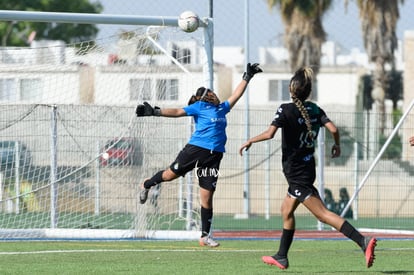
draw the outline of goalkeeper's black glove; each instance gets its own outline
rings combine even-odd
[[[161,114],[161,109],[158,107],[157,106],[153,107],[147,102],[142,103],[144,104],[139,104],[136,108],[136,113],[137,117],[144,116],[160,116]]]
[[[248,82],[252,79],[254,75],[258,73],[263,72],[261,68],[260,68],[258,63],[253,63],[255,64],[248,63],[246,67],[246,71],[244,72],[243,77],[242,79]]]

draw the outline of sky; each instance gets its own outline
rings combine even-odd
[[[245,37],[244,32],[246,4],[248,2],[249,16],[249,25],[250,55],[254,57],[257,53],[257,47],[283,46],[281,38],[284,32],[284,28],[278,13],[275,9],[271,11],[267,8],[266,0],[213,0],[214,38],[214,46],[243,46]],[[201,17],[209,17],[209,0],[116,0],[99,0],[104,8],[103,14],[118,14],[150,16],[178,16],[183,10],[190,10],[195,12]],[[325,15],[323,19],[323,25],[327,34],[327,39],[337,42],[339,46],[345,50],[349,50],[356,47],[364,51],[358,11],[355,0],[350,0],[346,12],[343,0],[334,0],[334,5]],[[404,30],[414,30],[414,0],[406,0],[400,10],[400,19],[397,25],[397,38],[403,40]],[[118,29],[132,29],[132,26],[121,26],[99,25],[100,31],[98,38],[113,35]]]

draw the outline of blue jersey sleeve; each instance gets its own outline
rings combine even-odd
[[[190,105],[183,108],[187,115],[189,116],[193,116],[199,113],[200,107],[199,101],[197,102],[196,102]]]

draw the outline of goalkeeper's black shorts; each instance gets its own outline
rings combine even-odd
[[[202,188],[213,191],[215,190],[219,173],[219,169],[221,160],[223,156],[223,152],[217,152],[202,148],[191,144],[187,144],[179,153],[176,158],[174,162],[170,165],[170,169],[176,174],[180,176],[185,176],[186,173],[194,169],[195,174],[199,180],[199,184]]]

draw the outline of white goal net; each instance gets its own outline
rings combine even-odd
[[[177,107],[185,105],[193,92],[200,86],[206,85],[205,69],[207,60],[203,46],[203,32],[202,28],[192,33],[186,33],[175,27],[152,27],[142,26],[133,31],[121,32],[99,40],[67,45],[59,41],[35,41],[28,48],[0,48],[0,162],[0,239],[43,238],[129,238],[142,237],[189,238],[199,234],[198,185],[193,183],[191,175],[161,185],[150,192],[148,202],[144,205],[139,204],[138,195],[140,183],[155,172],[166,168],[185,144],[190,134],[192,121],[186,118],[172,120],[153,117],[136,118],[135,113],[136,104],[147,101],[154,105]]]

